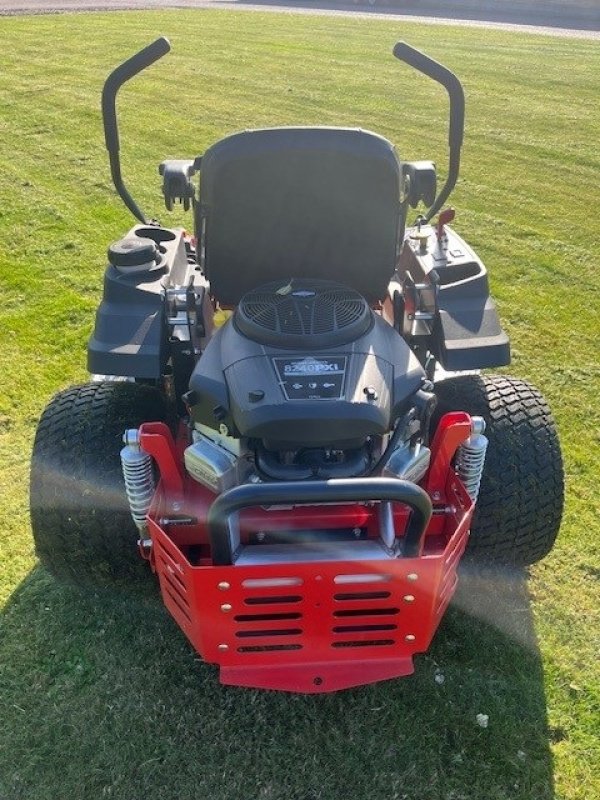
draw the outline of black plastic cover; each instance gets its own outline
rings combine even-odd
[[[444,369],[452,371],[479,369],[510,364],[510,346],[508,337],[501,326],[494,302],[490,297],[488,275],[484,264],[467,244],[449,226],[445,226],[445,235],[439,239],[431,228],[422,228],[428,235],[422,250],[420,240],[408,237],[405,243],[400,257],[399,278],[410,276],[413,282],[435,287],[435,314],[428,347]]]
[[[408,202],[412,208],[416,208],[421,201],[428,207],[432,206],[435,200],[437,188],[437,180],[435,164],[431,161],[419,161],[417,162],[406,162],[402,164],[403,173],[408,180]]]
[[[308,350],[304,353],[265,346],[243,337],[229,320],[214,336],[194,370],[190,382],[192,415],[195,421],[215,428],[224,423],[233,435],[262,439],[270,450],[323,446],[345,448],[361,446],[366,436],[386,433],[411,396],[420,386],[426,374],[410,349],[395,330],[376,314],[372,330],[351,343],[328,349]],[[328,381],[326,372],[319,368],[311,381],[308,377],[312,363],[334,367],[337,375],[342,372],[343,387],[339,394],[336,376]],[[302,356],[306,361],[307,369],[285,375],[285,363],[298,360]],[[328,397],[325,382],[334,384]],[[300,389],[295,389],[294,383],[302,384]]]
[[[364,130],[339,128],[278,128],[248,131],[229,136],[211,147],[202,158],[200,203],[196,208],[196,232],[203,244],[203,266],[213,294],[222,304],[236,305],[246,292],[270,281],[292,278],[313,278],[337,281],[358,291],[371,302],[384,297],[396,264],[396,258],[404,227],[406,207],[400,204],[400,166],[393,146],[385,138]]]
[[[489,297],[455,298],[444,298],[444,306],[439,309],[434,327],[433,350],[443,367],[448,370],[466,370],[502,366],[510,363],[510,350],[508,338],[501,326],[494,302]]]
[[[159,173],[163,178],[163,186],[162,190],[167,210],[171,211],[175,202],[181,202],[185,210],[188,210],[195,195],[194,186],[190,179],[195,174],[196,170],[195,165],[193,160],[178,160],[171,159],[162,162],[159,166]]]
[[[155,380],[162,375],[169,352],[165,316],[165,291],[170,285],[183,285],[188,275],[188,265],[182,230],[171,230],[154,226],[137,225],[126,235],[125,240],[149,241],[160,253],[161,260],[154,269],[145,271],[122,271],[109,264],[105,272],[103,298],[97,311],[94,330],[88,344],[88,371],[94,374],[122,376]]]
[[[161,280],[164,276],[159,273],[156,279],[153,273],[137,273],[133,275],[126,275],[118,271],[115,267],[109,266],[105,274],[103,300],[97,312],[94,332],[88,343],[88,370],[95,374],[118,375],[142,378],[159,378],[165,361],[166,346],[163,313],[163,288]],[[139,279],[140,274],[146,279]]]

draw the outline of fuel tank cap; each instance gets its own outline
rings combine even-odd
[[[151,270],[161,266],[161,254],[155,242],[148,238],[130,235],[111,244],[108,249],[108,257],[110,264],[120,271],[130,273]]]

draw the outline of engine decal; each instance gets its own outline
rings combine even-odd
[[[325,357],[304,356],[292,358],[274,358],[273,360],[283,392],[288,400],[329,399],[341,399],[343,395],[345,373],[347,360],[347,356]]]

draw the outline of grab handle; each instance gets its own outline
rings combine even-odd
[[[232,515],[248,507],[275,505],[300,505],[326,503],[369,502],[367,501],[396,502],[409,506],[411,513],[402,542],[401,557],[414,557],[420,553],[426,528],[432,513],[432,505],[428,494],[414,483],[393,478],[366,478],[334,479],[323,481],[301,481],[258,484],[247,484],[235,487],[221,494],[213,503],[208,512],[207,525],[214,565],[230,565],[234,563],[238,543],[231,530],[230,519]]]

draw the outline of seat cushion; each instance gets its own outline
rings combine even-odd
[[[365,130],[338,128],[277,128],[242,132],[223,139],[210,148],[201,160],[200,202],[196,208],[196,229],[203,245],[198,249],[213,296],[225,305],[236,305],[246,292],[266,282],[289,278],[313,278],[336,281],[356,289],[371,302],[384,296],[395,267],[399,243],[403,234],[405,210],[400,204],[400,166],[393,146],[384,138]]]

